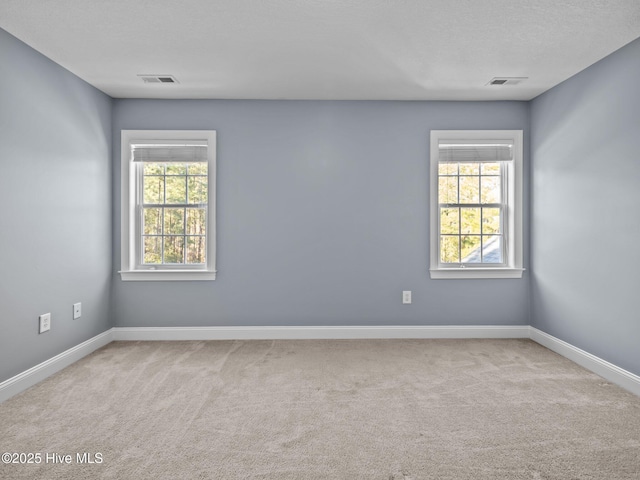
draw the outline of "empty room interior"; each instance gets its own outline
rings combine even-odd
[[[0,479],[163,478],[342,479],[640,479],[640,284],[633,268],[640,268],[640,7],[638,0],[588,1],[276,1],[186,0],[179,2],[2,0],[0,7],[0,381]]]

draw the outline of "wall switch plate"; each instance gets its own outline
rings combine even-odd
[[[80,318],[81,316],[81,303],[76,303],[74,304],[73,305],[73,318],[74,320]]]
[[[51,326],[51,313],[45,313],[47,314],[40,315],[39,318],[39,332],[40,334],[50,330]]]
[[[405,304],[411,304],[412,302],[412,292],[410,291],[403,291],[402,294],[402,303]]]

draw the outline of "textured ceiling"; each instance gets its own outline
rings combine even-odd
[[[640,0],[178,0],[0,0],[0,27],[111,96],[121,98],[340,99],[429,100],[527,100],[534,97],[640,36]],[[173,85],[144,84],[138,74],[172,74],[181,83]],[[523,84],[509,86],[486,86],[492,77],[529,77]]]

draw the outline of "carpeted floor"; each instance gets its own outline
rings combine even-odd
[[[529,340],[286,340],[274,341],[114,342],[38,385],[0,405],[0,452],[26,453],[37,464],[0,464],[1,479],[301,479],[377,479],[382,480],[459,479],[590,479],[599,480],[640,479],[640,399]]]

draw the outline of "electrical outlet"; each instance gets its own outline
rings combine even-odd
[[[73,318],[74,320],[80,318],[81,316],[81,303],[76,303],[74,304],[73,305]]]
[[[410,291],[403,291],[402,294],[402,303],[405,304],[411,304],[412,302],[412,292]]]
[[[39,318],[39,332],[40,334],[50,330],[51,326],[51,313],[45,313],[47,314],[40,315]]]

